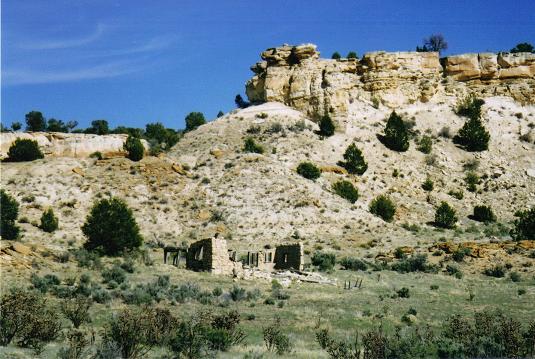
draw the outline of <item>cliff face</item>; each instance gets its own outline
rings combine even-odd
[[[494,54],[488,53],[459,55],[440,59],[437,52],[374,52],[365,54],[361,60],[353,59],[320,59],[315,44],[307,44],[298,46],[285,45],[281,47],[268,49],[261,54],[262,61],[250,67],[255,74],[246,84],[246,92],[250,101],[254,103],[277,101],[293,107],[316,119],[327,113],[334,117],[347,115],[350,104],[356,100],[379,101],[389,107],[394,108],[417,101],[425,102],[439,100],[441,96],[455,96],[469,92],[473,92],[483,97],[501,95],[509,96],[522,103],[535,103],[535,54],[526,53],[510,54],[506,53]]]
[[[75,157],[80,158],[87,157],[94,152],[100,151],[104,156],[108,156],[124,155],[123,145],[127,138],[127,135],[121,134],[99,135],[47,132],[35,132],[31,133],[13,132],[4,132],[0,134],[0,155],[2,158],[6,157],[10,146],[18,138],[25,139],[29,139],[37,141],[42,152],[47,156],[64,157]],[[146,140],[142,140],[145,150],[149,150],[149,145]]]

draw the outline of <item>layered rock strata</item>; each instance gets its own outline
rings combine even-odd
[[[286,45],[268,49],[261,54],[262,61],[250,67],[255,74],[246,84],[246,92],[250,101],[254,103],[277,101],[293,107],[303,112],[313,119],[318,119],[327,114],[334,117],[347,115],[349,106],[357,99],[371,101],[376,105],[380,103],[393,108],[417,101],[426,102],[439,99],[441,95],[457,95],[473,92],[483,97],[501,95],[509,96],[523,103],[535,103],[535,54],[527,53],[510,54],[506,53],[495,54],[487,53],[458,55],[440,59],[438,52],[373,52],[365,54],[361,59],[321,59],[315,45],[306,44],[297,46]]]

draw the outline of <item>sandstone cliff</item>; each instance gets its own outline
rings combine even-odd
[[[246,84],[246,92],[250,102],[257,103],[273,101],[282,102],[303,112],[312,118],[318,119],[327,113],[334,117],[347,117],[350,105],[357,100],[371,101],[395,108],[418,101],[424,102],[433,101],[439,102],[443,96],[457,96],[470,92],[474,92],[483,97],[500,95],[508,96],[522,103],[535,103],[535,54],[525,53],[510,54],[506,53],[495,54],[487,53],[458,55],[440,59],[437,52],[373,52],[365,54],[361,59],[321,59],[315,45],[306,44],[297,46],[286,45],[261,52],[262,61],[250,67],[255,74]]]
[[[0,157],[5,158],[12,143],[18,138],[36,140],[43,153],[48,156],[63,157],[73,157],[80,158],[87,157],[91,154],[98,151],[107,157],[119,155],[124,155],[123,145],[127,138],[127,135],[121,134],[99,135],[49,132],[35,132],[31,133],[17,132],[4,132],[0,134]],[[142,140],[145,150],[149,149],[148,141]]]

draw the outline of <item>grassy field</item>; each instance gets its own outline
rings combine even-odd
[[[200,309],[210,309],[217,313],[235,309],[241,313],[241,324],[247,336],[243,345],[232,347],[230,351],[217,354],[223,358],[242,357],[250,352],[265,353],[262,336],[262,329],[273,322],[276,316],[280,317],[284,331],[288,334],[294,347],[292,353],[287,356],[293,358],[327,358],[326,354],[315,341],[315,333],[318,328],[328,328],[337,339],[350,338],[355,332],[382,326],[385,331],[393,331],[395,327],[427,325],[439,331],[442,322],[452,315],[458,313],[470,316],[476,311],[499,308],[506,314],[524,323],[535,319],[535,278],[523,274],[521,282],[513,282],[508,278],[493,278],[481,275],[469,274],[460,279],[441,273],[435,274],[418,272],[402,274],[388,270],[376,271],[350,271],[337,269],[325,276],[338,280],[336,286],[307,283],[293,283],[283,290],[289,294],[289,300],[277,300],[272,305],[263,303],[272,292],[272,283],[267,280],[236,280],[229,277],[193,272],[161,263],[161,252],[153,250],[154,265],[146,266],[137,262],[134,274],[128,274],[127,281],[132,288],[137,284],[151,282],[160,275],[169,275],[171,284],[196,283],[203,290],[211,291],[218,286],[224,292],[211,304],[201,304],[196,299],[176,304],[165,299],[156,305],[168,308],[176,317],[187,318]],[[95,303],[91,309],[92,324],[85,324],[85,330],[96,332],[97,342],[104,323],[109,320],[113,312],[126,306],[121,299],[115,298],[105,304]],[[54,273],[63,281],[70,277],[78,277],[83,273],[88,273],[94,282],[102,282],[101,271],[78,267],[74,261],[59,264],[55,271],[45,270],[35,271],[40,275]],[[252,300],[232,301],[228,294],[234,285],[250,291],[258,290],[261,296]],[[0,348],[0,357],[11,358],[21,358],[32,357],[32,351],[11,346]],[[48,345],[39,357],[54,358],[61,344],[61,339]],[[4,283],[16,283],[20,285],[30,285],[25,279],[10,277],[14,272],[2,274]],[[362,279],[361,289],[344,290],[344,281]],[[417,313],[412,323],[408,324],[401,319],[412,307]],[[395,292],[404,287],[409,289],[410,298],[398,298]],[[165,356],[166,349],[158,348],[151,353],[151,357],[158,358]],[[111,267],[113,259],[103,260],[103,267]],[[519,296],[519,288],[526,292]],[[65,327],[71,325],[65,320]]]

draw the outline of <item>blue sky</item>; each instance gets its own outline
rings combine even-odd
[[[457,0],[352,1],[286,0],[250,1],[231,0],[197,1],[175,0],[23,0],[2,0],[2,61],[1,114],[3,123],[8,126],[14,121],[24,122],[24,114],[32,110],[41,110],[47,118],[78,121],[81,127],[87,127],[93,119],[107,119],[111,125],[143,126],[149,122],[160,121],[171,128],[183,128],[185,115],[192,111],[202,111],[208,119],[213,119],[219,110],[226,112],[234,108],[234,98],[237,93],[244,93],[244,82],[253,75],[248,68],[257,61],[262,50],[283,44],[316,43],[323,57],[329,57],[335,50],[345,55],[352,50],[360,54],[375,50],[398,51],[413,50],[427,35],[442,32],[450,46],[445,55],[469,52],[508,50],[519,42],[535,43],[535,0],[483,1]]]

